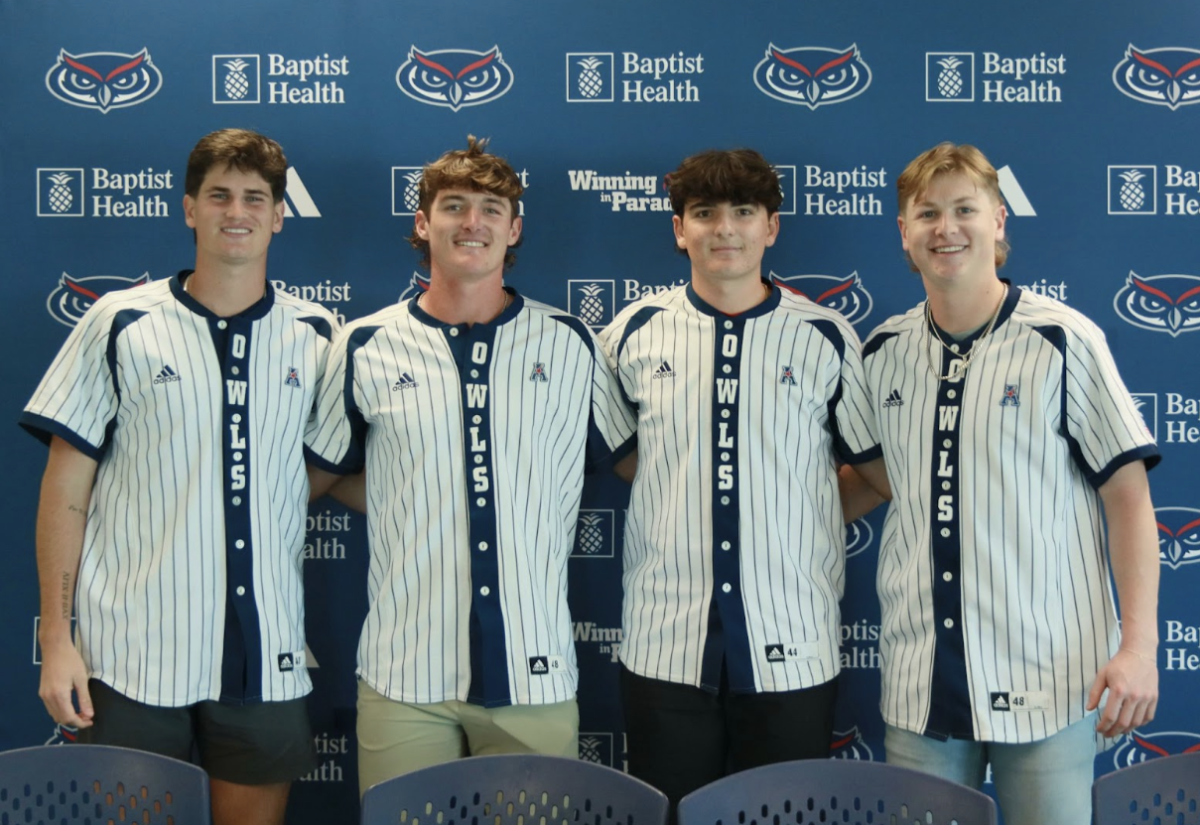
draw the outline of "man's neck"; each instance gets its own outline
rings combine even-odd
[[[453,325],[487,323],[492,321],[501,314],[511,301],[511,297],[503,288],[502,270],[482,280],[470,282],[440,275],[435,266],[431,273],[430,286],[418,301],[422,310],[440,322]]]
[[[185,289],[194,299],[218,316],[227,317],[239,314],[263,298],[266,290],[266,262],[240,267],[208,266],[197,260],[196,270],[184,281]]]
[[[996,314],[1007,290],[1004,283],[997,279],[985,288],[971,291],[942,291],[932,290],[928,292],[929,305],[934,320],[941,329],[951,334],[961,334],[982,328]]]
[[[697,295],[712,307],[728,315],[736,315],[751,309],[766,300],[770,293],[770,288],[763,283],[760,272],[753,277],[746,277],[728,281],[720,281],[708,278],[693,271],[691,283]]]

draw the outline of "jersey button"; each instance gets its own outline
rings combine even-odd
[[[953,352],[957,353],[961,350],[959,344],[955,343],[950,346],[950,350]]]
[[[457,337],[459,334],[459,330],[456,328],[452,327],[449,331],[449,335],[452,337]]]
[[[726,593],[730,593],[732,589],[731,585],[728,583],[724,583],[722,586],[722,592]]]
[[[732,321],[727,319],[724,323],[724,328],[727,329],[732,329],[734,325]]]
[[[951,532],[949,528],[941,528],[940,535],[943,537],[949,537]]]
[[[481,416],[477,415],[475,415],[472,419],[472,423],[476,424],[480,424],[482,420]]]
[[[240,506],[242,500],[240,496],[234,496],[230,502],[235,506]]]
[[[721,417],[724,418],[729,418],[731,413],[729,409],[723,409],[721,412]]]
[[[950,618],[946,618],[943,622],[944,627],[948,629],[953,628],[954,624],[954,620]]]
[[[729,374],[732,370],[732,366],[728,364],[724,364],[722,368],[723,372]]]
[[[233,460],[239,463],[242,459],[242,453],[238,452],[233,453]]]
[[[723,541],[721,544],[721,549],[727,551],[731,549],[731,542],[727,541]]]
[[[722,496],[719,502],[723,505],[728,505],[730,500],[728,496]]]
[[[953,574],[949,571],[945,571],[942,576],[944,581],[949,582],[953,580]]]
[[[242,549],[246,546],[244,540],[240,540],[235,541],[235,548]]]
[[[218,329],[222,330],[226,329],[228,325],[225,320],[218,320],[217,325]]]
[[[730,461],[730,454],[727,452],[723,452],[721,455],[721,461],[726,462]]]
[[[950,439],[945,439],[943,442],[943,447],[946,448],[951,448],[953,443]]]
[[[240,370],[238,366],[233,366],[231,369],[231,373],[234,375],[238,375],[240,374]]]
[[[957,394],[955,390],[951,389],[952,390],[948,390],[947,395],[948,398],[952,399],[956,398]]]
[[[235,591],[238,596],[241,596],[245,594],[245,588],[242,586],[238,586]]]
[[[479,592],[482,596],[486,596],[490,595],[490,588],[486,585],[481,587]]]
[[[241,414],[236,413],[231,416],[233,423],[240,423],[242,419]]]
[[[478,454],[474,456],[474,460],[476,464],[482,464],[484,460],[483,456]]]
[[[950,490],[952,485],[950,481],[942,481],[942,489],[946,491]]]
[[[470,376],[473,378],[478,378],[479,372],[478,374],[478,370],[472,369],[470,372]]]
[[[478,549],[481,551],[486,551],[489,546],[486,541],[482,541],[478,543]]]
[[[486,499],[482,497],[476,499],[476,503],[478,507],[484,507],[486,504]]]

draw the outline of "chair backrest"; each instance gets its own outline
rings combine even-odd
[[[996,805],[990,797],[966,786],[923,773],[881,763],[847,760],[803,760],[770,765],[738,773],[717,781],[682,798],[678,813],[679,825],[807,825],[811,823],[838,823],[842,825],[996,825]]]
[[[651,786],[619,771],[587,761],[529,754],[513,754],[466,758],[416,771],[374,785],[365,792],[362,802],[362,825],[448,825],[476,821],[490,825],[514,825],[519,822],[552,825],[616,825],[664,825],[668,806],[666,797]]]
[[[0,753],[0,825],[59,825],[63,822],[126,823],[141,825],[211,825],[208,775],[197,766],[159,755],[111,746],[73,744],[69,745],[31,747]]]
[[[1173,825],[1198,825],[1200,821],[1200,751],[1192,753],[1161,757],[1115,771],[1097,779],[1092,788],[1094,821],[1098,825],[1115,825],[1119,823],[1169,823]]]

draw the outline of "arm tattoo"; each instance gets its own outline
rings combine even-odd
[[[86,510],[78,507],[73,504],[68,504],[68,511],[78,513],[86,516]]]

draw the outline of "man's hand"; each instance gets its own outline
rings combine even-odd
[[[88,674],[79,653],[69,639],[42,645],[42,661],[39,694],[49,713],[56,722],[78,728],[87,728],[93,724],[94,712],[88,690]],[[77,697],[80,710],[76,712],[73,697]]]
[[[1107,690],[1107,697],[1096,728],[1098,732],[1107,737],[1116,737],[1127,733],[1153,720],[1156,711],[1158,696],[1158,676],[1156,660],[1150,655],[1141,653],[1128,648],[1121,648],[1113,658],[1099,671],[1088,695],[1087,711],[1094,710],[1099,704],[1103,693]]]

